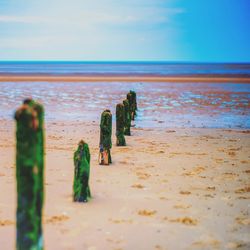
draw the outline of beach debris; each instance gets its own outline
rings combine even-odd
[[[184,173],[183,174],[183,175],[190,176],[195,176],[201,173],[206,170],[205,167],[201,166],[198,166],[194,168],[193,167],[192,171],[191,171]]]
[[[124,128],[124,135],[130,136],[131,134],[130,128],[131,126],[131,116],[129,103],[128,99],[124,99],[126,100],[123,100],[124,110],[125,121]]]
[[[162,196],[158,198],[161,200],[167,200],[169,199],[163,196]]]
[[[224,163],[224,159],[219,158],[215,158],[217,159],[214,159],[216,163]]]
[[[210,194],[205,194],[204,197],[212,198],[216,197]]]
[[[180,191],[180,194],[185,195],[190,195],[192,193],[189,191]]]
[[[89,185],[90,164],[90,153],[88,145],[84,140],[82,140],[78,143],[78,147],[74,154],[74,171],[73,192],[73,199],[74,201],[83,202],[87,202],[91,197],[91,195]]]
[[[99,164],[102,165],[108,165],[111,163],[112,163],[111,155],[112,141],[111,137],[112,135],[112,115],[110,111],[110,110],[107,109],[103,111],[101,116],[100,131],[99,156]]]
[[[165,153],[165,151],[164,150],[161,150],[157,151],[157,153]]]
[[[169,133],[175,133],[177,131],[173,130],[167,130],[164,132]]]
[[[191,205],[177,204],[173,206],[175,209],[187,209],[191,207]]]
[[[198,221],[195,219],[188,217],[182,217],[184,218],[169,219],[170,222],[174,222],[181,223],[187,225],[197,225]]]
[[[248,164],[249,162],[245,160],[239,161],[243,164]],[[246,173],[249,173],[250,173],[250,170],[247,170]],[[249,172],[247,172],[247,171],[248,171]]]
[[[50,217],[46,219],[46,223],[52,223],[52,224],[68,220],[69,218],[67,215],[63,214],[61,215],[55,215]]]
[[[248,196],[240,196],[236,198],[239,199],[244,199],[242,200],[250,199],[250,196],[246,197]]]
[[[148,179],[151,175],[145,172],[136,172],[137,177],[140,179]]]
[[[233,157],[236,156],[236,152],[234,151],[230,151],[229,150],[228,155]]]
[[[138,211],[138,215],[145,216],[152,216],[156,214],[157,212],[154,210],[147,210],[143,209],[145,210],[140,210]]]
[[[17,191],[17,201],[16,224],[17,237],[16,244],[16,249],[43,249],[42,217],[42,213],[44,193],[44,184],[43,180],[44,172],[44,111],[43,106],[32,99],[25,99],[22,106],[15,111],[16,129],[16,169]]]
[[[231,172],[226,172],[224,173],[223,173],[219,176],[216,178],[223,180],[229,180],[227,181],[233,180],[239,175]]]
[[[134,184],[130,187],[141,189],[145,188],[144,187],[144,186],[140,184]]]
[[[155,249],[158,250],[163,250],[164,248],[163,247],[159,245],[155,245]]]
[[[200,249],[220,249],[221,244],[220,241],[219,241],[213,237],[209,235],[201,235],[200,240],[196,241],[192,243],[192,248],[194,247]]]
[[[245,225],[250,225],[250,218],[248,217],[236,217],[235,220],[238,224]]]
[[[0,220],[0,226],[9,226],[14,224],[14,222],[10,220]]]
[[[245,193],[250,192],[250,186],[246,186],[246,187],[235,190],[235,193]]]
[[[115,224],[119,224],[124,223],[132,224],[133,222],[133,220],[131,219],[109,219],[109,221]]]
[[[116,144],[118,146],[126,146],[126,143],[124,135],[125,120],[125,116],[124,105],[122,103],[118,103],[116,107],[116,139],[117,137]]]
[[[247,244],[243,242],[229,242],[226,246],[227,249],[241,249],[242,248],[247,249]]]
[[[241,131],[238,131],[236,132],[241,133],[250,134],[250,130],[245,130]]]

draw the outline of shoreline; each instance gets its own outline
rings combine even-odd
[[[118,82],[116,81],[125,82],[135,82],[139,81],[148,82],[174,82],[178,83],[179,82],[210,82],[217,83],[215,82],[226,83],[250,83],[250,77],[240,76],[229,76],[213,75],[209,76],[205,75],[199,75],[191,76],[187,75],[179,76],[169,76],[147,75],[87,75],[71,75],[73,74],[65,75],[61,75],[39,74],[0,74],[0,82],[15,82],[13,81],[22,82],[38,82],[42,81],[51,82],[56,82],[60,81],[67,82]]]

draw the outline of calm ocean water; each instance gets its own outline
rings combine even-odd
[[[128,74],[141,75],[139,74],[148,75],[188,75],[207,74],[205,75],[214,74],[241,75],[250,76],[250,64],[244,63],[238,64],[226,63],[178,63],[156,62],[0,62],[0,74],[6,73],[17,74],[23,74],[27,73],[32,74],[40,73],[41,74],[87,74],[121,74],[125,75]]]

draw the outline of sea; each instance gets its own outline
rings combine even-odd
[[[66,120],[75,121],[99,122],[101,111],[108,108],[115,114],[115,105],[126,98],[126,94],[131,88],[137,92],[138,106],[138,114],[134,126],[141,127],[178,128],[205,128],[240,129],[250,129],[250,84],[237,82],[224,83],[216,82],[189,82],[185,83],[161,82],[136,82],[30,82],[0,82],[0,120],[13,120],[13,114],[24,98],[31,97],[44,104],[47,123]],[[208,76],[227,76],[250,77],[250,64],[246,63],[180,63],[158,62],[0,62],[0,74],[14,74],[77,75],[130,75],[179,76],[195,76],[199,75]],[[113,117],[115,123],[115,115]]]
[[[67,74],[96,75],[100,74],[103,75],[109,74],[114,75],[158,75],[162,76],[193,75],[231,75],[250,76],[250,63],[182,63],[160,62],[63,62],[29,61],[1,62],[0,60],[0,74],[44,74],[67,75]]]

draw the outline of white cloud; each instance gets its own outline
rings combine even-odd
[[[46,44],[48,44],[51,39],[48,37],[44,37],[27,37],[9,38],[1,38],[0,41],[0,48],[3,49],[30,49],[38,48],[42,46],[46,46]]]
[[[69,6],[68,2],[63,1],[59,4],[57,1],[49,3],[49,8],[45,10],[41,9],[31,11],[37,15],[30,15],[30,10],[18,15],[0,15],[0,23],[12,23],[35,24],[44,23],[53,25],[54,24],[67,24],[74,25],[86,23],[93,24],[126,24],[149,23],[155,24],[168,21],[173,15],[183,13],[183,9],[177,8],[171,8],[143,5],[143,4],[132,6],[134,5],[121,4],[121,6],[100,4],[87,4],[86,6],[79,1],[72,1],[78,3],[73,10]]]
[[[0,22],[7,23],[39,23],[48,22],[48,20],[46,18],[34,16],[17,16],[5,15],[1,15],[0,18]]]
[[[71,43],[74,42],[74,38],[69,37],[51,36],[43,36],[25,37],[21,36],[23,37],[4,38],[0,38],[0,49],[26,49],[24,50],[32,49],[55,48],[61,48],[61,47]]]
[[[67,54],[69,55],[73,54],[83,58],[87,55],[96,59],[100,56],[108,58],[109,51],[114,57],[119,53],[123,53],[126,58],[132,55],[136,57],[138,51],[145,51],[145,57],[148,51],[158,51],[162,48],[160,54],[164,51],[168,52],[173,51],[171,44],[175,36],[172,17],[183,12],[182,9],[165,7],[168,0],[128,0],[124,1],[108,0],[93,1],[87,0],[53,0],[33,1],[29,0],[29,4],[26,3],[18,10],[13,9],[3,15],[0,9],[0,54],[5,50],[5,54],[12,50],[17,50],[24,54],[23,49],[27,55],[53,56],[53,53]]]

